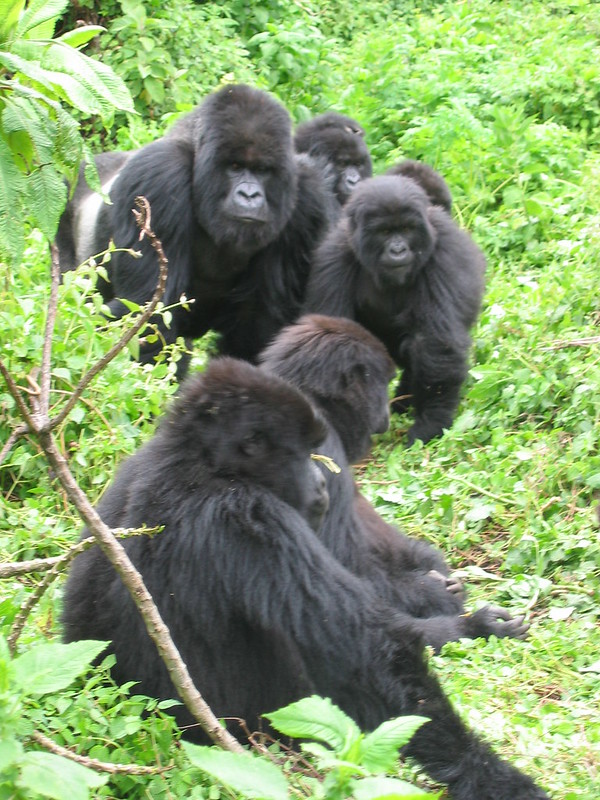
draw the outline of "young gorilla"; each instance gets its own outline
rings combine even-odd
[[[447,212],[431,203],[425,191],[412,179],[399,176],[382,176],[363,181],[345,206],[341,218],[316,250],[305,306],[306,311],[354,319],[373,332],[386,346],[393,359],[403,370],[392,409],[401,412],[414,405],[415,421],[408,433],[408,444],[420,438],[425,443],[451,426],[459,399],[460,389],[467,375],[467,359],[471,343],[469,331],[479,312],[484,286],[485,258],[469,235],[455,224]]]
[[[264,369],[286,380],[306,394],[328,422],[328,436],[317,451],[331,458],[342,470],[339,475],[322,468],[327,481],[330,503],[319,537],[340,562],[353,573],[370,581],[379,597],[412,617],[425,642],[438,650],[448,641],[489,636],[525,638],[529,627],[520,616],[513,619],[504,609],[485,606],[470,614],[465,612],[461,583],[449,576],[449,570],[440,553],[428,544],[408,537],[384,521],[369,502],[358,492],[349,465],[363,458],[369,452],[372,434],[386,431],[389,422],[387,387],[393,372],[393,364],[382,344],[360,325],[348,320],[308,314],[281,332],[259,358]]]
[[[365,132],[355,120],[335,112],[327,112],[297,126],[294,137],[295,152],[306,154],[325,164],[333,172],[334,190],[340,206],[344,205],[354,190],[362,180],[372,176],[372,164],[370,154],[364,140]]]
[[[122,527],[163,526],[158,534],[130,538],[124,546],[141,573],[193,678],[218,717],[244,717],[252,729],[261,714],[314,692],[331,698],[367,730],[394,716],[419,713],[431,719],[415,735],[405,751],[419,761],[434,779],[448,783],[453,800],[542,800],[547,796],[526,776],[500,758],[463,725],[425,664],[420,636],[411,620],[379,602],[371,585],[348,572],[325,547],[313,529],[325,505],[310,452],[323,441],[324,424],[300,392],[280,379],[244,362],[220,358],[185,386],[152,440],[124,464],[97,508],[106,524]],[[160,698],[174,697],[174,689],[130,597],[97,546],[76,557],[66,586],[63,619],[66,641],[90,638],[113,640],[108,648],[116,654],[115,678],[119,681],[140,680],[139,690]],[[183,707],[176,712],[180,725],[193,723]],[[201,738],[193,727],[187,733],[195,739]]]
[[[221,352],[252,359],[282,325],[296,319],[304,294],[313,249],[325,231],[333,214],[333,196],[315,167],[299,161],[294,152],[290,117],[286,109],[266,93],[244,85],[228,85],[211,95],[172,128],[168,135],[127,156],[122,165],[117,163],[117,155],[111,154],[107,178],[112,205],[107,209],[82,186],[67,209],[60,228],[61,260],[64,269],[76,266],[69,257],[74,251],[79,259],[106,249],[111,234],[117,248],[140,250],[141,258],[133,258],[128,252],[115,252],[108,266],[110,283],[100,282],[99,287],[113,315],[120,317],[127,311],[119,297],[142,305],[151,298],[158,280],[158,260],[147,238],[139,243],[139,231],[131,212],[136,197],[143,194],[150,203],[152,228],[161,241],[169,263],[164,305],[177,304],[183,294],[191,302],[189,306],[173,308],[170,327],[157,320],[161,334],[155,344],[145,343],[141,349],[141,361],[151,362],[165,343],[172,343],[179,335],[190,340],[201,336],[211,328],[223,332]],[[81,211],[85,201],[87,213]]]

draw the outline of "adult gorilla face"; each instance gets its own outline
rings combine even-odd
[[[380,177],[375,180],[365,181],[350,200],[346,208],[351,234],[351,245],[358,260],[369,273],[372,280],[380,288],[402,286],[414,280],[417,274],[430,257],[436,243],[436,233],[428,218],[427,210],[430,204],[426,193],[411,179],[396,177]]]
[[[209,234],[215,243],[248,253],[256,252],[276,237],[288,221],[296,204],[297,178],[291,136],[291,121],[285,108],[262,93],[244,86],[230,86],[205,99],[201,107],[195,128],[198,141],[194,159],[193,191],[196,220]]]

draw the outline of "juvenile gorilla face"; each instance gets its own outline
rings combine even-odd
[[[294,159],[290,117],[285,108],[263,92],[244,86],[229,86],[207,98],[201,106],[194,133],[198,143],[194,163],[193,187],[197,220],[217,245],[226,244],[243,253],[250,254],[261,249],[278,235],[290,218],[296,201],[297,177]]]
[[[351,246],[358,260],[378,288],[393,288],[407,284],[415,278],[421,266],[427,262],[433,251],[436,239],[435,231],[428,219],[429,200],[424,190],[409,178],[397,177],[380,177],[363,182],[346,206]]]
[[[354,119],[331,111],[298,126],[295,133],[294,142],[297,152],[323,158],[332,165],[335,178],[334,191],[340,204],[344,205],[356,187],[365,179],[372,175],[372,164],[370,155],[364,139],[365,132]]]
[[[202,375],[187,381],[165,424],[170,426],[170,435],[181,440],[181,446],[196,453],[204,469],[207,465],[213,476],[230,482],[234,491],[237,481],[261,485],[298,511],[316,531],[319,527],[329,502],[325,481],[311,457],[326,435],[325,423],[308,402],[297,390],[280,380],[267,376],[245,362],[224,358],[212,362],[209,369]]]

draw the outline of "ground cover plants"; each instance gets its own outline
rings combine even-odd
[[[115,5],[97,49],[133,88],[140,117],[119,117],[108,131],[85,122],[91,144],[136,147],[163,129],[167,121],[225,77],[250,81],[277,94],[297,119],[331,107],[357,118],[365,128],[377,171],[401,157],[422,158],[441,171],[452,189],[456,220],[469,229],[489,260],[483,313],[474,331],[473,365],[454,427],[440,440],[406,449],[402,443],[410,418],[396,418],[357,473],[362,489],[387,519],[440,547],[468,585],[471,605],[493,601],[529,615],[532,625],[528,641],[463,642],[447,645],[432,663],[461,714],[518,766],[533,775],[555,800],[595,800],[600,794],[600,626],[600,547],[596,509],[600,496],[600,305],[597,294],[600,251],[600,160],[598,130],[600,99],[600,4],[574,0],[489,2],[338,2],[190,3],[173,1],[152,9],[153,26],[145,23],[143,3]],[[135,687],[114,687],[108,677],[108,665],[86,672],[84,654],[54,682],[28,682],[22,672],[46,661],[58,669],[63,657],[56,646],[62,582],[59,576],[37,601],[12,656],[7,645],[0,650],[0,742],[0,769],[0,798],[63,797],[68,785],[71,797],[158,798],[219,798],[232,792],[200,772],[180,746],[165,708],[136,694]],[[171,366],[141,367],[122,352],[95,380],[58,430],[58,439],[81,486],[95,502],[120,461],[144,441],[176,387]],[[21,437],[5,452],[0,468],[0,562],[59,556],[77,537],[81,525],[33,438]],[[39,231],[32,230],[19,266],[0,264],[0,334],[3,358],[20,387],[39,361],[50,280],[47,246]],[[52,401],[58,403],[72,391],[81,373],[115,341],[118,326],[103,326],[89,267],[69,276],[62,287],[53,350]],[[151,768],[94,779],[86,772],[51,782],[42,755],[21,763],[15,753],[40,751],[34,731],[96,760]],[[44,576],[34,573],[0,581],[0,625],[5,638]],[[145,93],[135,84],[153,47],[170,47],[164,93],[157,87],[165,76],[146,73]],[[296,776],[295,794],[319,797],[319,784],[341,798],[349,793],[336,765],[324,785]],[[0,452],[19,420],[13,401],[0,380]],[[137,55],[137,72],[111,48],[125,40]],[[180,38],[165,35],[165,26],[187,19]],[[432,790],[421,777],[404,768],[402,776]],[[202,369],[206,347],[198,345],[193,364]],[[197,51],[204,69],[199,79],[192,63]],[[134,45],[142,30],[145,56]]]

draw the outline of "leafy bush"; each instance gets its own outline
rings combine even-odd
[[[99,32],[98,27],[84,27],[52,39],[57,18],[69,0],[33,0],[25,9],[25,0],[6,0],[2,5],[3,18],[0,22],[0,198],[0,257],[17,263],[23,252],[27,221],[39,228],[50,241],[53,237],[68,193],[62,177],[74,181],[85,148],[76,122],[61,104],[69,105],[85,113],[109,117],[116,108],[131,110],[131,99],[121,80],[106,66],[80,53],[78,49]]]

